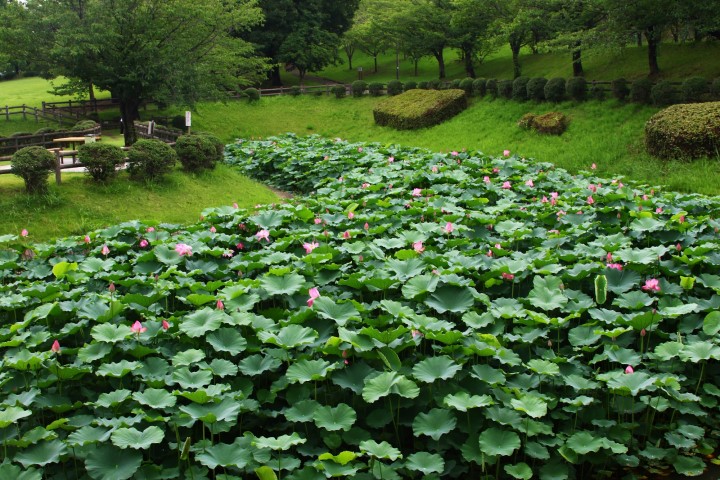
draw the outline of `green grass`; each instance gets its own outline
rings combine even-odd
[[[654,185],[664,185],[673,190],[720,195],[720,161],[713,159],[689,163],[659,161],[644,153],[643,136],[644,124],[659,108],[618,103],[614,100],[602,102],[592,101],[579,104],[565,103],[559,105],[524,103],[502,100],[477,99],[465,112],[438,126],[414,131],[398,131],[373,124],[372,108],[381,98],[345,98],[302,96],[265,98],[254,104],[244,102],[200,105],[194,119],[194,127],[213,132],[229,143],[236,138],[264,137],[291,131],[301,135],[313,134],[359,141],[374,141],[424,147],[438,151],[470,149],[498,155],[505,149],[526,156],[553,163],[572,172],[589,169],[594,162],[600,174],[607,176],[623,176]],[[524,114],[530,112],[541,114],[554,110],[562,111],[571,117],[569,129],[561,137],[546,136],[520,129],[515,123]]]
[[[106,185],[93,184],[85,175],[77,173],[63,173],[61,186],[56,186],[51,176],[50,194],[43,196],[30,196],[25,193],[22,180],[12,175],[0,175],[0,183],[0,234],[12,233],[17,234],[24,228],[30,232],[32,241],[44,241],[68,235],[83,235],[89,231],[121,222],[136,219],[151,223],[163,222],[184,224],[196,221],[205,208],[232,204],[236,202],[242,207],[252,207],[257,204],[275,202],[279,198],[273,191],[224,165],[219,165],[215,170],[196,175],[187,174],[178,169],[167,177],[165,181],[151,185],[130,181],[125,173],[121,173],[118,178]]]
[[[52,88],[53,84],[58,85],[63,81],[60,77],[52,81],[44,79],[40,77],[30,77],[28,78],[21,78],[0,82],[0,100],[2,108],[6,105],[13,106],[17,106],[26,105],[34,107],[41,107],[43,101],[48,102],[87,99],[87,97],[80,98],[73,96],[57,96],[49,93]],[[101,91],[96,91],[96,98],[110,98],[109,92]]]

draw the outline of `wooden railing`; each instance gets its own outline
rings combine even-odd
[[[0,106],[0,117],[4,118],[6,121],[10,121],[12,116],[22,116],[22,120],[33,119],[38,123],[40,119],[54,121],[63,124],[73,124],[77,122],[79,118],[74,115],[66,113],[64,110],[55,110],[51,109],[45,110],[25,105],[17,106]]]
[[[66,131],[53,132],[41,134],[24,135],[2,138],[0,138],[0,155],[7,155],[13,153],[22,148],[30,146],[40,146],[48,149],[58,146],[54,143],[54,139],[58,138],[67,137],[70,133],[74,136],[97,135],[101,135],[101,127],[99,126],[93,128],[84,130],[70,132]]]
[[[138,138],[149,139],[158,139],[168,143],[174,143],[179,136],[183,135],[183,132],[156,125],[153,128],[152,133],[148,133],[149,129],[149,124],[145,122],[134,122],[134,123]]]

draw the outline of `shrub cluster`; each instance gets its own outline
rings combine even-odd
[[[336,85],[331,88],[331,91],[335,96],[337,99],[344,98],[346,95],[346,87],[343,85]]]
[[[47,175],[53,171],[55,166],[55,159],[52,153],[40,146],[31,146],[20,149],[12,156],[11,163],[11,172],[24,180],[26,191],[29,193],[46,193],[48,189]]]
[[[707,102],[701,103],[673,105],[659,112],[649,119],[645,127],[645,143],[648,153],[659,158],[670,159],[676,158],[691,159],[716,156],[720,148],[720,102]]]
[[[117,146],[105,143],[87,143],[79,146],[78,150],[79,160],[85,167],[89,176],[96,182],[104,182],[116,176],[118,166],[124,162],[125,155],[122,149]]]
[[[530,79],[527,77],[521,76],[516,78],[515,78],[512,84],[512,94],[511,96],[513,100],[521,102],[528,100],[528,95],[527,86]]]
[[[486,90],[488,95],[492,98],[497,98],[498,96],[498,80],[493,78],[494,79],[488,79],[486,85]]]
[[[652,102],[654,105],[661,106],[667,106],[676,103],[676,94],[675,89],[671,82],[663,80],[653,86],[650,93]]]
[[[301,87],[297,85],[294,85],[290,87],[290,89],[289,94],[292,96],[297,96],[301,95],[302,92]]]
[[[537,101],[541,101],[545,100],[545,96],[544,89],[547,83],[547,79],[540,77],[536,77],[529,80],[526,87],[527,89],[527,95],[528,99]]]
[[[681,87],[681,93],[682,101],[686,103],[691,103],[707,101],[710,93],[710,86],[705,78],[701,77],[691,77],[684,81]]]
[[[566,83],[565,79],[558,77],[550,79],[545,85],[544,90],[545,99],[548,101],[557,103],[562,101],[565,97],[566,89]]]
[[[95,121],[91,120],[82,120],[75,124],[70,130],[73,131],[80,131],[87,130],[95,128],[99,126]]]
[[[476,96],[482,97],[486,95],[487,89],[487,80],[484,78],[478,78],[473,81],[473,94]]]
[[[473,95],[473,86],[474,80],[471,78],[464,78],[464,79],[460,81],[458,87],[464,91],[468,97]]]
[[[253,102],[261,100],[260,99],[260,93],[258,89],[254,88],[248,88],[243,91],[245,97],[247,97],[249,102]]]
[[[586,79],[582,77],[572,77],[567,80],[566,85],[566,92],[570,99],[580,102],[586,100],[588,91]]]
[[[377,97],[381,95],[385,86],[381,83],[377,82],[373,82],[368,85],[368,89],[369,93],[372,97]]]
[[[627,80],[623,78],[619,78],[611,81],[611,90],[614,98],[620,101],[624,101],[630,93]]]
[[[528,129],[532,129],[541,134],[556,135],[560,135],[565,132],[569,124],[569,120],[567,116],[560,112],[553,111],[542,115],[538,115],[531,113],[525,114],[517,123],[521,128]]]
[[[197,172],[206,169],[214,169],[218,159],[218,153],[215,143],[205,135],[193,135],[181,135],[177,140],[175,146],[175,150],[181,163],[186,171]]]
[[[131,178],[139,180],[155,180],[172,171],[178,159],[176,151],[169,145],[162,141],[154,139],[145,139],[137,141],[127,153],[128,159],[128,165],[127,170]]]
[[[351,88],[352,96],[357,98],[358,97],[363,97],[364,93],[368,88],[367,82],[360,80],[356,80],[351,84]]]
[[[649,79],[640,79],[635,81],[631,84],[630,91],[630,98],[632,102],[637,103],[644,104],[650,104],[652,99],[651,92],[653,84]]]
[[[453,89],[439,91],[419,90],[412,90],[397,96],[386,99],[378,104],[373,111],[375,121],[378,125],[389,126],[398,129],[416,129],[435,125],[455,116],[467,107],[467,99],[463,90]]]
[[[418,86],[417,82],[413,81],[409,81],[404,83],[404,91],[407,91],[412,90],[418,88]]]
[[[498,96],[502,98],[508,99],[512,99],[513,89],[513,80],[499,80],[497,86]]]
[[[387,94],[391,96],[394,96],[399,94],[403,92],[403,83],[398,80],[391,80],[387,85]]]

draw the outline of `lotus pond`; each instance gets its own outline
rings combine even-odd
[[[474,478],[549,480],[634,477],[669,468],[688,476],[701,474],[718,446],[720,331],[720,200],[596,177],[590,168],[580,176],[506,152],[494,157],[475,152],[435,153],[418,149],[289,135],[260,141],[241,141],[228,147],[225,161],[274,186],[300,194],[284,203],[243,210],[230,206],[205,210],[203,220],[190,226],[130,222],[50,244],[28,244],[22,236],[0,236],[0,436],[2,440],[0,478],[193,479]]]

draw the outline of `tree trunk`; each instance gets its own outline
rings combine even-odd
[[[378,72],[377,59],[377,53],[374,57],[374,73],[376,73]]]
[[[514,78],[517,78],[521,76],[521,66],[519,60],[519,55],[521,46],[519,42],[510,42],[511,50],[512,53],[513,69]]]
[[[442,79],[446,78],[445,67],[445,65],[443,53],[443,49],[442,49],[432,52],[435,57],[438,63],[439,71],[439,78]]]
[[[349,65],[349,70],[352,71],[353,69],[352,62],[352,58],[354,54],[355,48],[353,47],[345,47],[345,52],[347,56]]]
[[[279,65],[275,65],[270,71],[268,75],[270,75],[268,77],[270,81],[271,86],[275,86],[277,87],[282,86],[282,81],[280,75],[280,67]]]
[[[641,47],[643,42],[642,41],[642,33],[638,33],[636,34],[637,46],[640,47]]]
[[[418,67],[419,59],[415,59],[414,62],[414,76],[417,77],[418,75]]]
[[[353,55],[348,54],[347,57],[348,57],[349,69],[351,71],[353,70],[352,61],[352,57]]]
[[[656,77],[660,72],[657,55],[658,55],[658,50],[659,38],[656,38],[655,30],[652,26],[645,31],[646,38],[648,45],[648,51],[649,75],[652,77]]]
[[[464,60],[465,69],[467,76],[471,78],[475,78],[476,74],[474,68],[473,59],[474,55],[471,47],[467,47],[462,49]]]
[[[579,77],[584,76],[584,73],[581,56],[581,48],[576,48],[572,53],[573,75],[575,77]],[[579,41],[575,46],[579,47]]]
[[[92,82],[91,83],[90,81],[88,90],[89,94],[89,99],[91,102],[95,102],[96,98],[95,97],[94,90],[94,86]]]
[[[124,126],[124,134],[125,146],[130,146],[134,144],[137,139],[137,133],[134,126],[134,121],[139,119],[139,110],[140,100],[136,98],[121,98],[120,103],[121,119]]]

